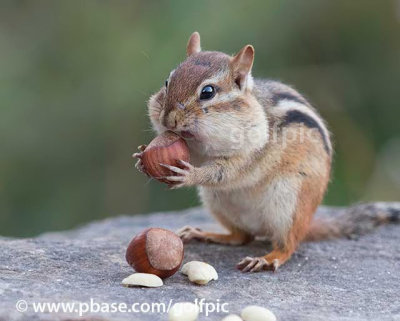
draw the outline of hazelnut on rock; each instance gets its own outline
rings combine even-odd
[[[184,251],[183,244],[181,240],[174,232],[160,228],[150,228],[143,231],[133,238],[128,247],[126,253],[126,260],[137,272],[154,274],[162,278],[166,278],[173,275],[180,267],[183,259]]]

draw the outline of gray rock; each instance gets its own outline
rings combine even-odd
[[[77,312],[53,313],[34,313],[32,304],[43,302],[75,302],[77,310],[79,302],[85,310],[91,299],[96,303],[125,303],[130,308],[133,303],[163,303],[167,306],[169,302],[193,301],[197,298],[205,298],[207,302],[221,305],[225,302],[230,313],[239,313],[242,308],[252,303],[270,308],[280,320],[400,320],[400,236],[398,226],[392,225],[380,227],[372,233],[355,240],[343,239],[302,245],[292,259],[276,273],[269,272],[252,274],[243,274],[234,268],[238,260],[247,255],[263,255],[268,248],[268,244],[258,241],[247,246],[235,247],[195,243],[187,245],[185,249],[185,261],[198,260],[209,262],[218,270],[220,279],[205,286],[197,286],[189,283],[186,277],[178,273],[165,281],[165,286],[156,289],[126,288],[120,285],[122,279],[134,272],[125,261],[125,250],[131,238],[144,228],[158,226],[174,230],[179,227],[190,224],[205,229],[219,229],[204,210],[197,208],[177,213],[159,213],[145,216],[119,217],[93,223],[73,231],[48,233],[32,239],[0,238],[1,249],[0,258],[0,320],[163,320],[168,319],[166,314],[125,312],[113,313],[84,313],[81,319]],[[26,312],[17,312],[16,305],[17,300],[25,300],[29,306]],[[207,319],[203,313],[198,320],[221,320],[224,314],[213,312]],[[339,211],[320,207],[319,214]]]

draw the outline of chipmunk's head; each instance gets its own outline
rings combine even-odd
[[[258,149],[265,145],[268,134],[268,122],[263,109],[252,94],[253,82],[251,73],[254,57],[254,48],[250,45],[245,46],[233,57],[220,52],[210,51],[201,51],[199,34],[196,32],[191,35],[187,45],[187,59],[171,72],[162,89],[150,98],[149,105],[150,117],[155,128],[160,132],[169,129],[186,138],[190,146],[202,153],[211,156],[229,156],[245,151]]]

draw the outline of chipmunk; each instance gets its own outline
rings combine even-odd
[[[198,185],[200,198],[205,206],[230,233],[224,234],[207,232],[193,227],[183,227],[177,234],[186,242],[193,239],[223,244],[240,245],[247,243],[258,237],[270,239],[273,250],[262,257],[246,257],[236,265],[240,270],[254,272],[265,270],[275,270],[289,259],[302,241],[349,235],[358,228],[357,221],[362,213],[356,213],[353,217],[327,221],[313,220],[313,216],[325,193],[330,177],[333,150],[330,135],[323,119],[304,97],[291,87],[276,81],[253,79],[251,74],[255,51],[251,45],[245,46],[233,57],[221,52],[201,50],[199,33],[193,32],[187,44],[187,58],[171,72],[163,87],[151,97],[148,103],[149,116],[156,132],[173,131],[185,139],[189,147],[192,163],[181,161],[182,168],[162,164],[176,174],[165,178],[173,188]],[[385,211],[369,208],[370,215],[360,221],[370,225],[399,220],[399,210]],[[137,169],[142,170],[141,152],[133,155],[138,158]],[[142,151],[147,147],[143,145],[138,148]]]

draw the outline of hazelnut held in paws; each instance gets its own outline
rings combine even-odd
[[[179,168],[184,168],[183,162],[189,163],[190,157],[188,147],[184,139],[183,139],[178,135],[171,131],[165,131],[165,132],[153,139],[147,147],[141,145],[143,152],[134,154],[134,156],[140,158],[137,165],[138,169],[150,176],[160,181],[171,185],[173,183],[166,178],[175,175],[168,167],[172,166]]]

